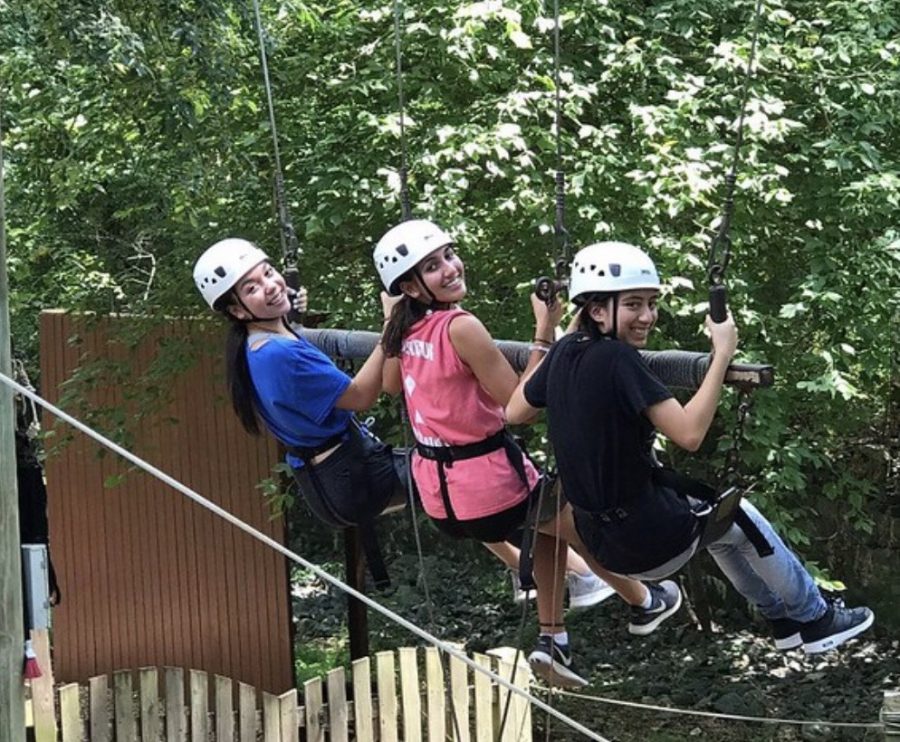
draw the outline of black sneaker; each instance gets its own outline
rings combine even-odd
[[[819,653],[835,648],[866,630],[874,623],[874,613],[868,607],[848,608],[840,601],[828,605],[826,613],[817,620],[803,624],[800,632],[805,652],[809,654]]]
[[[553,641],[552,637],[548,635],[541,635],[538,639],[537,645],[528,658],[532,671],[550,685],[565,688],[578,688],[586,686],[588,682],[575,671],[573,661],[570,655],[568,646],[562,646]]]
[[[775,642],[775,645],[778,650],[785,651],[800,647],[803,643],[800,632],[803,624],[792,620],[788,618],[769,620]]]
[[[678,586],[675,582],[668,580],[657,584],[650,583],[646,585],[651,594],[652,602],[650,608],[644,608],[637,606],[631,606],[631,618],[628,628],[629,633],[633,635],[645,636],[651,633],[665,620],[679,609],[682,603],[682,595]]]

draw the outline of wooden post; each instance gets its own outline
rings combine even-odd
[[[19,742],[25,738],[24,677],[24,630],[19,520],[14,431],[15,419],[12,388],[0,383],[0,707],[8,711],[0,716],[0,742]],[[3,178],[2,113],[0,108],[0,371],[8,377],[12,377],[5,221],[5,198]]]
[[[900,740],[900,690],[890,690],[884,692],[883,704],[880,715],[880,719],[884,726],[884,734],[886,740]]]
[[[348,628],[351,660],[359,659],[369,655],[367,609],[364,603],[353,597],[348,596]],[[346,582],[352,587],[361,593],[365,593],[365,578],[366,562],[362,553],[361,537],[357,528],[346,528],[344,533]]]

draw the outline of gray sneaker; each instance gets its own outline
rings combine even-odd
[[[628,628],[630,634],[642,636],[650,634],[665,620],[676,612],[682,604],[682,594],[677,584],[669,579],[658,584],[649,583],[645,584],[651,593],[652,602],[650,608],[644,608],[637,606],[631,606],[631,618]]]
[[[615,590],[601,578],[591,572],[585,575],[581,575],[575,572],[569,572],[566,577],[569,600],[569,608],[575,609],[588,607],[598,604],[615,594]]]

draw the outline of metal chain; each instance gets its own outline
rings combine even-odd
[[[719,479],[726,486],[737,486],[743,484],[743,479],[740,475],[742,450],[745,437],[744,433],[747,419],[751,412],[754,401],[749,389],[739,388],[739,394],[736,419],[732,434],[731,445],[726,453],[722,472]]]

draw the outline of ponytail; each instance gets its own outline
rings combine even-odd
[[[401,353],[403,340],[411,327],[426,315],[430,307],[404,294],[402,299],[394,306],[383,333],[382,343],[385,354],[388,358],[399,357]]]
[[[216,307],[229,321],[229,329],[225,345],[226,380],[233,408],[244,428],[250,434],[259,435],[261,431],[256,408],[255,391],[250,374],[246,348],[248,334],[247,325],[232,315],[227,309],[227,301],[218,302]],[[227,298],[231,299],[230,291]]]

